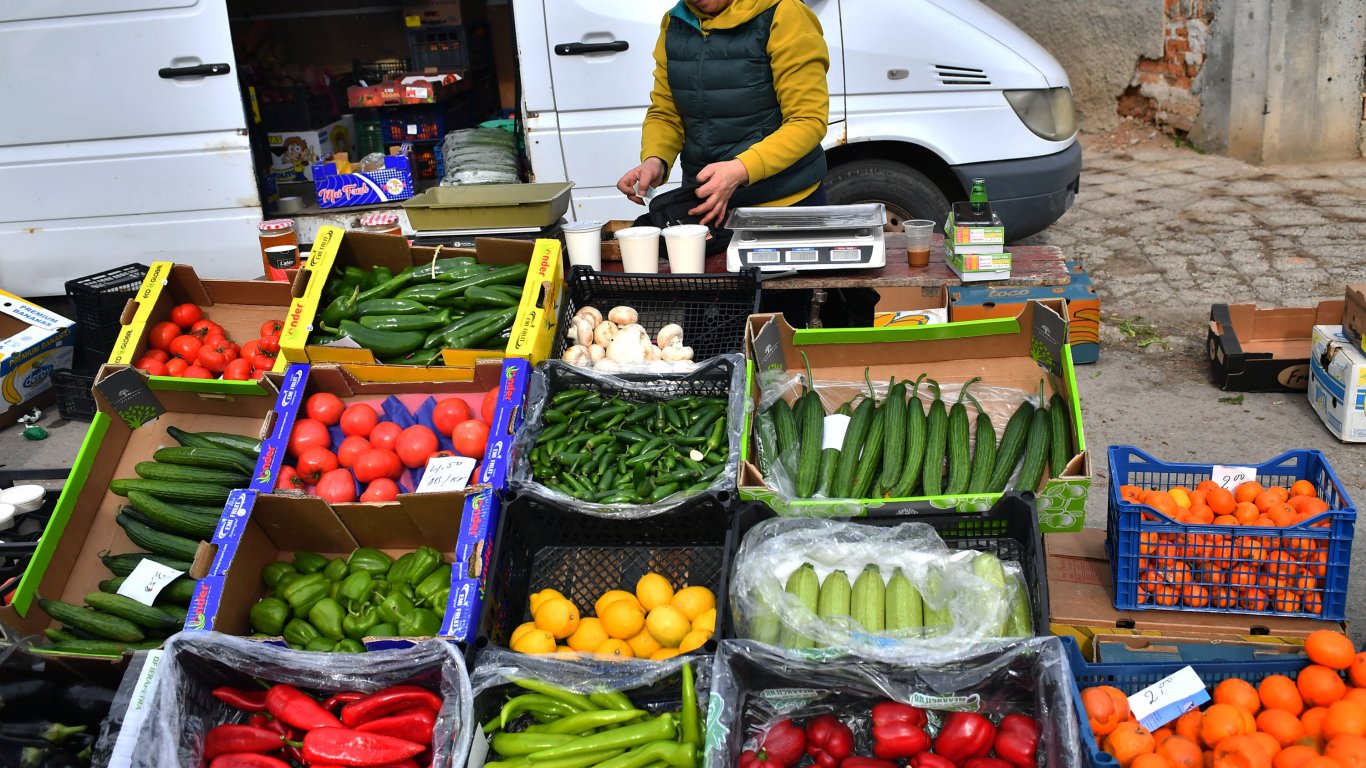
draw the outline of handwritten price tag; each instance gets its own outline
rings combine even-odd
[[[851,417],[840,414],[825,416],[823,424],[823,434],[822,449],[832,448],[837,450],[842,449],[844,439]]]
[[[1143,727],[1151,731],[1160,728],[1186,712],[1210,700],[1205,685],[1190,665],[1129,697],[1131,712]]]
[[[424,471],[423,477],[415,491],[417,493],[430,493],[448,491],[459,491],[466,488],[477,462],[473,459],[459,456],[438,456],[430,459]]]
[[[1214,482],[1224,489],[1232,490],[1244,482],[1256,480],[1256,470],[1251,467],[1214,465],[1212,469],[1212,478]]]
[[[130,598],[148,606],[152,606],[158,594],[170,583],[185,573],[168,567],[149,559],[142,559],[117,590],[117,594]]]

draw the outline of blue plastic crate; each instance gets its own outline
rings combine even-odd
[[[1064,636],[1062,640],[1075,683],[1073,692],[1083,750],[1084,768],[1118,768],[1119,764],[1112,756],[1101,750],[1086,720],[1080,694],[1083,688],[1099,685],[1115,686],[1129,696],[1190,665],[1210,691],[1222,680],[1235,677],[1243,679],[1255,686],[1268,676],[1278,674],[1294,678],[1308,663],[1305,659],[1273,660],[1249,662],[1093,663],[1086,661],[1074,639]]]
[[[1319,450],[1293,450],[1262,464],[1230,463],[1239,466],[1254,466],[1258,482],[1265,486],[1289,486],[1299,479],[1312,481],[1331,510],[1294,526],[1283,528],[1182,524],[1146,505],[1123,500],[1120,489],[1124,484],[1163,491],[1179,485],[1190,488],[1211,477],[1212,465],[1164,463],[1131,446],[1112,446],[1108,449],[1110,480],[1106,545],[1114,577],[1117,610],[1183,610],[1304,617],[1337,621],[1344,620],[1356,513],[1342,483]],[[1168,559],[1186,564],[1188,571],[1160,567]]]

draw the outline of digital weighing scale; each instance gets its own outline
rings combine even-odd
[[[751,207],[735,209],[730,215],[725,226],[733,232],[727,252],[727,270],[734,272],[746,266],[758,267],[762,271],[825,270],[878,268],[885,266],[885,247],[884,238],[885,208],[882,203],[801,207]]]

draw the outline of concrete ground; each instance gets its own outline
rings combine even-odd
[[[1322,449],[1359,505],[1366,502],[1366,447],[1342,444],[1326,431],[1301,393],[1229,395],[1211,384],[1204,346],[1210,303],[1253,302],[1263,306],[1310,306],[1325,298],[1341,298],[1344,284],[1366,282],[1366,162],[1258,167],[1177,147],[1167,138],[1128,126],[1119,132],[1087,138],[1081,191],[1075,206],[1056,225],[1030,241],[1057,245],[1084,264],[1102,296],[1102,352],[1099,364],[1077,368],[1087,441],[1092,453],[1094,483],[1088,504],[1087,527],[1105,527],[1106,445],[1129,444],[1171,461],[1261,462],[1294,448]],[[61,422],[54,407],[43,419],[51,437],[41,442],[24,441],[18,428],[0,429],[0,468],[70,466],[84,434],[85,424]],[[1356,541],[1349,617],[1359,642],[1366,631],[1366,539]]]

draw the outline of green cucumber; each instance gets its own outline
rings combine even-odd
[[[142,478],[154,480],[185,481],[187,474],[181,465],[163,463],[155,461],[142,461],[133,466],[135,473]],[[249,477],[241,472],[217,469],[201,468],[194,473],[197,481],[235,487],[245,487],[249,482]]]
[[[921,480],[921,472],[925,451],[926,418],[924,406],[918,395],[919,386],[927,377],[923,372],[916,380],[911,390],[907,409],[905,431],[906,448],[899,478],[890,491],[891,498],[905,498],[910,496]]]
[[[864,442],[855,473],[850,498],[860,499],[867,498],[871,490],[874,479],[879,476],[881,454],[884,447],[883,435],[886,427],[885,420],[887,408],[885,403],[876,407],[867,436]],[[869,387],[869,400],[876,400],[871,383],[865,372],[865,378]]]
[[[922,473],[923,496],[941,496],[945,452],[947,447],[948,418],[946,408],[942,399],[939,384],[932,379],[928,379],[935,393],[935,400],[931,403],[926,419],[926,447]]]
[[[1049,410],[1050,432],[1049,446],[1050,450],[1050,477],[1060,477],[1065,470],[1068,462],[1072,457],[1069,434],[1070,426],[1066,403],[1060,394],[1055,393],[1050,400]]]
[[[184,572],[190,571],[192,567],[192,562],[178,559],[155,553],[147,552],[129,553],[117,555],[111,555],[106,552],[99,555],[101,560],[108,570],[116,577],[128,577],[142,559],[149,559],[170,568]]]
[[[996,450],[996,439],[995,430],[990,417],[975,397],[969,396],[978,411],[975,429],[975,445],[969,477],[967,493],[985,493],[995,464]]]
[[[773,419],[777,442],[777,459],[791,475],[795,470],[795,463],[799,438],[795,416],[786,400],[780,398],[770,407],[770,413]]]
[[[816,493],[820,496],[828,497],[835,474],[840,455],[839,449],[827,448],[821,452],[820,477]]]
[[[1047,408],[1038,408],[1032,416],[1020,472],[1014,486],[1015,490],[1033,492],[1037,490],[1049,455],[1049,442],[1051,434],[1051,427]],[[1040,387],[1040,399],[1044,398]]]
[[[850,498],[853,490],[855,472],[858,467],[861,452],[876,411],[876,399],[871,396],[862,400],[855,409],[848,425],[841,448],[840,456],[830,494],[831,498]]]
[[[194,504],[221,505],[226,502],[231,490],[225,486],[196,482],[188,479],[184,481],[174,481],[152,480],[137,478],[123,478],[110,481],[109,490],[114,494],[126,497],[129,491],[141,491],[160,499],[173,503],[182,502]],[[187,469],[187,476],[194,473]]]
[[[156,603],[164,602],[181,605],[187,605],[192,600],[196,582],[193,578],[181,577],[172,581],[157,594]],[[100,591],[115,594],[128,577],[120,576],[115,578],[101,581],[97,584]]]
[[[259,455],[261,446],[261,439],[223,432],[207,432],[191,433],[173,426],[168,426],[167,431],[170,436],[182,445],[188,447],[221,448],[237,451],[246,455],[254,462]]]
[[[238,451],[220,448],[182,447],[168,447],[159,449],[153,453],[153,459],[158,463],[202,469],[210,469],[223,470],[250,475],[254,472],[255,464]],[[201,479],[197,472],[186,477],[185,482],[210,482],[206,479]]]
[[[173,633],[183,626],[183,622],[177,622],[165,612],[155,607],[146,605],[122,595],[99,592],[95,592],[85,595],[85,602],[90,607],[108,614],[126,619],[144,628],[169,633]]]
[[[797,498],[812,498],[819,484],[823,433],[824,409],[815,390],[809,360],[807,358],[807,374],[806,391],[803,395],[794,414],[799,439],[796,481]],[[804,360],[807,355],[803,352]]]
[[[128,496],[129,506],[150,520],[150,524],[159,529],[171,533],[207,539],[213,536],[219,522],[219,516],[206,516],[186,511],[172,504],[167,503],[139,491],[130,491]]]
[[[971,379],[962,386],[958,400],[949,412],[948,418],[946,444],[946,455],[948,472],[945,490],[946,495],[957,495],[963,493],[967,488],[970,476],[971,462],[969,447],[970,434],[966,403],[970,396],[967,391],[971,385],[981,380],[980,376]]]
[[[1024,449],[1035,407],[1026,400],[1019,407],[1008,421],[996,453],[996,462],[985,490],[990,493],[999,493],[1004,490],[1019,461]]]
[[[191,539],[162,532],[144,524],[124,514],[118,514],[115,522],[123,528],[129,539],[136,545],[151,551],[187,561],[193,561],[200,542]]]
[[[68,626],[105,639],[122,642],[141,642],[147,637],[139,626],[126,619],[61,601],[44,599],[39,597],[39,605],[51,618]]]
[[[886,410],[884,432],[883,464],[878,486],[889,490],[894,488],[900,479],[903,461],[907,448],[905,435],[908,416],[908,407],[906,399],[907,382],[896,382],[894,376],[887,397],[882,407]]]

